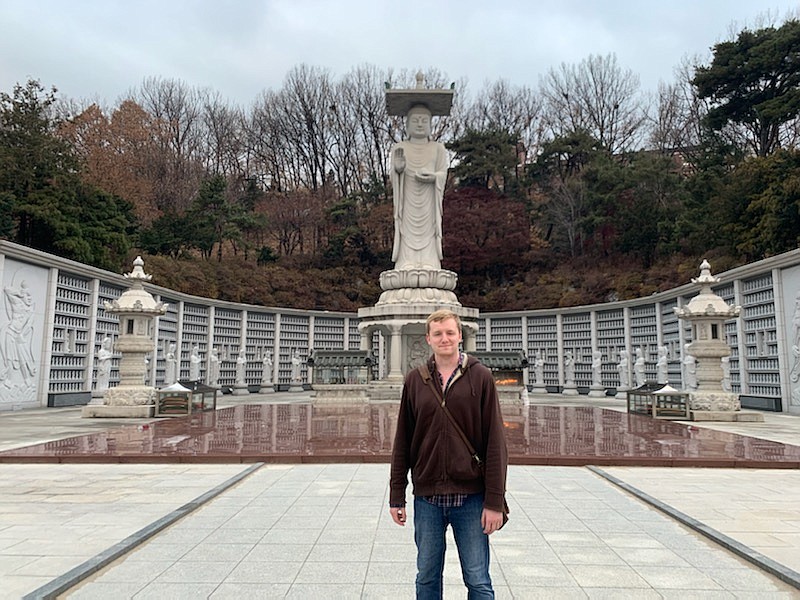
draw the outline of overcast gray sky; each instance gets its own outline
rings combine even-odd
[[[540,76],[561,63],[577,63],[591,55],[616,54],[620,66],[639,74],[643,89],[655,90],[659,81],[674,81],[673,70],[686,55],[707,54],[712,45],[769,13],[780,23],[789,12],[798,13],[800,0],[763,0],[410,0],[390,2],[375,0],[0,0],[0,91],[10,92],[14,84],[32,77],[72,98],[96,100],[108,106],[148,76],[179,79],[193,86],[210,87],[229,100],[248,107],[263,89],[278,89],[289,69],[300,63],[327,68],[336,79],[362,63],[396,70],[435,67],[453,80],[466,79],[473,93],[486,82],[503,78],[515,85],[537,86]]]

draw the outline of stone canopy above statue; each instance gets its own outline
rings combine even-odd
[[[450,116],[454,93],[454,89],[425,89],[423,75],[420,71],[416,76],[416,87],[409,89],[387,89],[385,93],[387,111],[390,116],[406,116],[410,109],[417,105],[424,105],[430,112],[432,116]]]

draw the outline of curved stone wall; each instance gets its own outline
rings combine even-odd
[[[92,391],[96,378],[96,355],[105,336],[116,337],[119,322],[103,310],[103,302],[114,300],[128,287],[124,277],[0,240],[0,275],[2,279],[4,308],[0,313],[0,410],[47,405],[49,395]],[[601,380],[610,395],[621,385],[617,368],[620,350],[643,351],[645,378],[655,380],[659,347],[666,347],[668,380],[674,387],[682,387],[683,346],[691,340],[688,326],[679,322],[672,309],[685,304],[698,292],[696,286],[689,284],[670,291],[635,300],[571,308],[480,314],[477,350],[523,350],[530,358],[540,354],[544,358],[543,379],[548,391],[557,392],[564,386],[564,356],[569,351],[574,356],[575,384],[584,394],[592,382],[592,350],[602,352]],[[234,385],[237,353],[244,346],[247,356],[246,381],[256,389],[271,362],[272,382],[287,387],[291,377],[291,357],[295,350],[305,359],[312,349],[360,349],[357,313],[300,310],[222,302],[179,293],[154,285],[145,286],[157,299],[169,303],[168,313],[157,321],[158,336],[148,361],[147,381],[158,388],[165,380],[165,350],[171,342],[177,345],[180,378],[189,378],[191,348],[197,344],[201,358],[201,378],[206,375],[211,347],[220,350],[220,385]],[[800,249],[722,273],[714,291],[727,302],[742,306],[741,316],[725,323],[725,335],[732,352],[729,364],[731,389],[758,404],[781,407],[782,411],[800,414]],[[377,333],[372,342],[379,356],[383,356],[383,343]],[[118,381],[117,357],[112,361],[111,387]],[[305,365],[300,377],[308,382]],[[528,372],[526,382],[533,382],[533,373]]]

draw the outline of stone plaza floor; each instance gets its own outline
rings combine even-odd
[[[121,428],[131,435],[115,434],[111,443],[82,442],[81,448],[93,448],[104,463],[90,462],[90,451],[75,461],[50,458],[48,462],[0,462],[0,598],[412,598],[414,569],[413,524],[401,529],[392,523],[387,511],[388,469],[381,454],[337,459],[326,454],[294,459],[264,455],[270,460],[230,460],[230,456],[207,455],[205,461],[152,463],[107,457],[125,439],[156,426],[150,420],[110,421],[80,419],[80,409],[41,409],[0,414],[0,452]],[[696,466],[649,466],[645,463],[515,464],[509,468],[508,493],[511,517],[508,527],[492,536],[492,575],[499,598],[800,598],[800,471],[792,462],[800,442],[800,418],[767,414],[764,423],[680,424],[644,419],[633,428],[648,443],[627,441],[630,454],[654,445],[670,447],[669,456],[682,444],[702,449],[701,438],[713,452],[742,452],[742,465],[748,464],[745,448],[782,452],[784,468],[708,468],[698,454]],[[622,407],[610,399],[536,397],[531,402],[545,421],[550,413],[537,408],[564,404],[621,413]],[[589,412],[572,410],[576,420],[552,450],[553,455],[579,447],[577,457],[588,458],[584,433]],[[220,404],[234,407],[267,402],[289,406],[309,400],[286,393],[242,398],[223,397]],[[452,538],[446,566],[445,598],[465,598]],[[386,433],[357,431],[356,438],[383,439]],[[63,456],[74,456],[75,443],[62,441],[56,448],[73,448]],[[173,446],[190,443],[173,431]],[[642,433],[647,422],[664,435]],[[710,437],[697,436],[697,429],[716,433]],[[602,455],[606,441],[593,440]],[[693,428],[679,434],[670,426]],[[764,445],[753,440],[767,440],[779,445]]]

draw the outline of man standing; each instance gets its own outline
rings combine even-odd
[[[495,598],[489,573],[489,536],[504,524],[507,451],[497,392],[492,375],[479,361],[460,352],[459,345],[462,340],[460,317],[448,310],[439,310],[429,315],[426,325],[426,339],[433,351],[433,357],[427,361],[427,372],[416,368],[407,374],[403,390],[391,465],[390,494],[390,513],[396,524],[403,526],[406,520],[405,496],[409,469],[413,485],[415,541],[417,546],[416,594],[418,599],[441,599],[443,595],[443,577],[446,527],[452,525],[462,569],[462,574],[470,600]],[[468,450],[467,441],[471,444],[476,456]],[[444,407],[452,414],[452,422]]]

